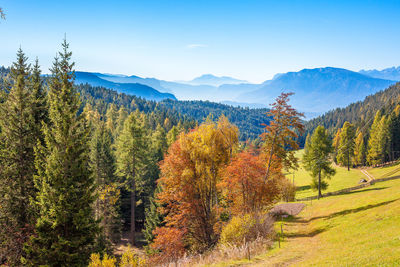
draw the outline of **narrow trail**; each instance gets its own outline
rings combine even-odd
[[[360,171],[367,177],[368,181],[368,182],[372,182],[376,179],[365,169],[361,169]]]

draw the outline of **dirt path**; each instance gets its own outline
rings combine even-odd
[[[264,256],[260,260],[248,265],[255,266],[296,266],[296,264],[301,262],[303,258],[307,258],[309,254],[314,253],[306,248],[313,247],[317,247],[319,241],[318,234],[320,233],[320,229],[314,229],[310,228],[311,221],[305,218],[313,217],[310,212],[303,203],[292,203],[295,204],[303,204],[305,209],[298,218],[296,217],[291,221],[283,223],[284,237],[284,241],[282,244],[282,248],[276,248],[272,251],[270,256]]]
[[[371,182],[375,180],[373,176],[369,173],[368,172],[367,170],[363,169],[359,170],[367,177],[369,183],[370,182]]]

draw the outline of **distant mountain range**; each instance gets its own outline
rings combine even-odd
[[[376,78],[385,79],[389,80],[400,81],[400,66],[398,67],[394,67],[388,68],[381,70],[380,71],[375,69],[373,70],[363,70],[359,71],[359,73],[372,77]]]
[[[290,72],[275,76],[273,80],[266,81],[257,89],[253,91],[244,93],[238,97],[242,102],[265,103],[271,103],[276,96],[283,92],[294,92],[295,94],[291,99],[292,105],[301,111],[306,112],[311,112],[322,113],[337,107],[343,107],[353,102],[364,99],[367,96],[385,88],[395,83],[394,81],[375,78],[344,69],[327,67],[326,68],[304,69],[298,72]]]
[[[211,74],[205,74],[201,76],[193,79],[194,80],[183,82],[184,83],[195,85],[208,85],[217,87],[222,85],[229,84],[237,84],[248,83],[247,81],[243,80],[239,80],[231,77],[223,76],[221,77],[215,76]]]
[[[83,84],[87,83],[93,86],[99,86],[115,90],[118,92],[138,96],[149,100],[153,100],[158,101],[166,99],[171,99],[176,100],[176,98],[173,94],[169,93],[163,93],[145,84],[133,81],[130,83],[126,82],[126,83],[104,79],[104,77],[115,78],[116,81],[119,76],[121,79],[125,77],[115,75],[111,75],[95,73],[84,72],[77,71],[75,74],[75,83],[79,84]]]
[[[337,107],[343,107],[353,102],[361,100],[369,95],[386,88],[400,80],[400,67],[381,70],[363,70],[356,72],[340,68],[326,67],[324,68],[306,69],[296,72],[281,73],[276,75],[272,79],[259,84],[253,84],[246,81],[224,76],[218,77],[207,73],[190,81],[166,81],[153,78],[144,78],[133,75],[131,76],[83,72],[76,72],[76,83],[88,83],[95,86],[101,86],[152,100],[174,99],[185,100],[206,100],[228,104],[234,106],[248,107],[253,108],[268,107],[281,92],[295,92],[291,100],[292,105],[306,114],[309,119]]]

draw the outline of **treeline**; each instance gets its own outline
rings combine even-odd
[[[284,197],[293,199],[295,188],[283,175],[283,170],[298,166],[293,151],[299,148],[296,142],[297,133],[303,131],[300,114],[287,103],[291,94],[282,94],[265,117],[272,120],[260,137],[261,145],[259,149],[240,145],[238,128],[222,115],[216,121],[209,117],[200,126],[171,109],[156,108],[160,104],[85,85],[74,87],[74,67],[68,45],[64,40],[62,50],[54,60],[50,75],[43,79],[37,59],[32,67],[22,50],[18,51],[16,61],[9,70],[2,68],[3,78],[0,100],[0,194],[0,263],[12,266],[88,266],[97,266],[105,261],[114,266],[117,261],[110,255],[124,232],[129,234],[129,242],[136,245],[138,232],[143,231],[148,244],[147,251],[150,265],[174,260],[188,253],[200,253],[221,244],[239,245],[260,236],[260,231],[271,232],[273,225],[266,223],[266,212],[272,203]],[[120,266],[136,266],[145,262],[133,253],[122,256]],[[245,217],[246,223],[237,223]]]

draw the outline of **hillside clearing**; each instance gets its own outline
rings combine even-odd
[[[290,218],[283,226],[285,238],[281,244],[282,248],[278,248],[276,243],[273,249],[262,255],[255,257],[250,261],[243,261],[217,264],[216,266],[231,266],[240,265],[263,266],[375,266],[398,266],[400,262],[400,203],[400,180],[396,179],[375,184],[366,188],[340,195],[328,197],[309,203],[306,207],[298,216]],[[276,223],[279,228],[280,221]]]

